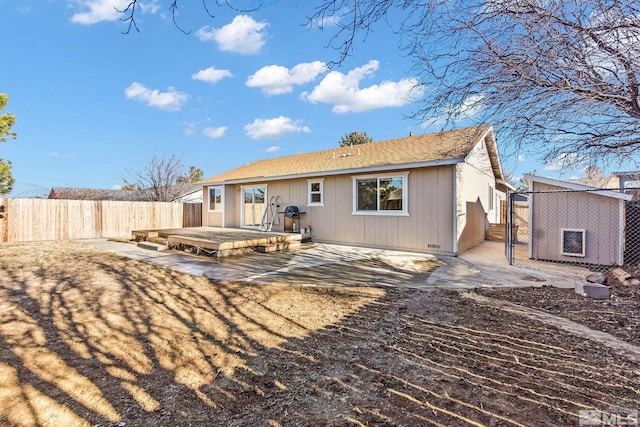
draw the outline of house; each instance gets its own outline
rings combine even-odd
[[[270,203],[277,203],[279,213],[289,206],[297,206],[301,212],[299,228],[309,226],[315,241],[403,250],[457,254],[483,241],[489,222],[500,222],[500,204],[510,186],[504,180],[493,129],[490,125],[422,135],[257,161],[220,174],[203,181],[203,226],[259,228],[264,218],[270,219]],[[283,231],[285,222],[280,214],[273,225],[273,231]]]
[[[605,188],[613,189],[633,195],[634,200],[640,200],[640,171],[631,171],[629,172],[613,172],[606,181]]]
[[[143,192],[135,190],[81,188],[58,187],[54,187],[49,191],[48,199],[86,200],[98,200],[121,201],[147,201],[148,197]]]
[[[180,194],[172,201],[180,203],[202,203],[203,199],[203,189],[202,185],[198,184],[188,184],[184,184]]]
[[[152,200],[154,195],[150,191],[136,190],[110,189],[76,188],[61,187],[53,187],[50,191],[48,197],[50,199],[87,200],[91,200],[98,201],[102,200],[115,201],[147,201]],[[184,203],[202,203],[202,185],[198,184],[185,183],[181,183],[170,187],[168,193],[175,196],[171,202]]]
[[[625,239],[625,201],[632,200],[632,195],[604,189],[599,189],[572,182],[525,174],[523,178],[530,184],[529,203],[529,259],[596,265],[622,265],[624,261]]]

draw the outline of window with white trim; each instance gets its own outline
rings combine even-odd
[[[223,211],[222,198],[222,187],[209,187],[209,211]]]
[[[561,245],[562,254],[567,256],[584,257],[585,255],[585,229],[568,229],[562,228],[561,231],[562,240]]]
[[[323,183],[324,179],[308,179],[308,201],[307,206],[324,206],[323,189]]]
[[[383,175],[353,176],[353,183],[354,202],[353,211],[354,214],[377,215],[408,215],[407,202],[407,198],[408,172]]]

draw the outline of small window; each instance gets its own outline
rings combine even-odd
[[[209,187],[209,211],[219,211],[223,210],[222,201],[222,187]]]
[[[323,191],[323,179],[316,179],[312,180],[308,180],[308,206],[324,206]]]
[[[584,257],[585,255],[585,229],[561,229],[562,239],[562,254],[567,256]]]

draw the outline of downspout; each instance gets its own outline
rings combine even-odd
[[[222,228],[226,228],[226,207],[227,193],[226,195],[227,185],[223,183],[222,188],[222,223],[221,221]]]
[[[529,196],[529,206],[528,219],[529,223],[528,250],[528,255],[529,259],[533,259],[533,255],[534,251],[533,247],[535,239],[534,240],[535,228],[534,219],[535,197],[535,182],[532,181],[531,184]]]
[[[208,206],[210,202],[208,199],[210,196],[209,191],[209,187],[207,186],[203,186],[202,212],[201,214],[202,216],[202,225],[204,226],[208,226]],[[205,205],[205,195],[207,195],[207,202]]]
[[[454,255],[457,255],[458,251],[457,220],[458,216],[457,207],[457,169],[458,165],[457,164],[452,167],[453,173],[453,213],[452,217],[453,223],[453,233],[452,237],[453,239],[452,246]]]

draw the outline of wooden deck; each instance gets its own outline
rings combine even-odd
[[[244,253],[251,251],[268,252],[275,250],[284,250],[299,247],[302,237],[299,233],[260,232],[255,230],[209,227],[189,227],[191,228],[147,230],[136,230],[131,232],[136,241],[147,241],[164,245],[173,249],[185,249],[199,254],[203,252],[210,256],[221,257]]]

